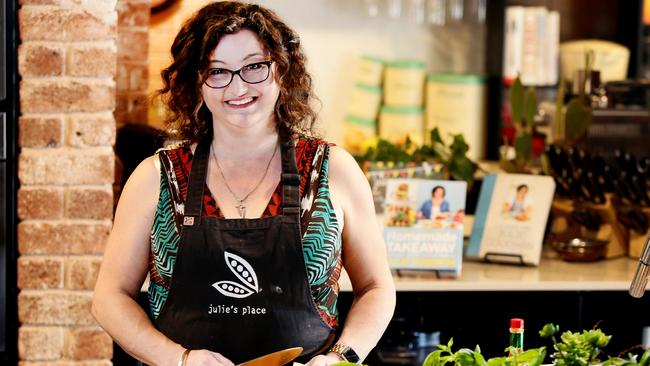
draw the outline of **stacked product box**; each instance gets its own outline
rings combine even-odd
[[[447,143],[451,143],[450,135],[463,134],[465,140],[469,146],[468,157],[472,159],[479,159],[483,158],[485,147],[485,134],[487,99],[485,77],[480,75],[466,74],[429,74],[427,78],[426,93],[426,115],[425,130],[429,131],[437,127],[441,137]]]
[[[356,82],[353,88],[344,123],[345,123],[344,146],[351,152],[357,154],[363,153],[363,142],[377,135],[376,124],[378,110],[381,104],[382,94],[382,79],[384,68],[384,64],[383,60],[372,56],[365,55],[360,57],[357,63],[357,72],[355,80]]]
[[[423,105],[424,93],[425,68],[423,62],[408,60],[388,62],[385,69],[384,86],[384,103],[380,110],[379,117],[379,136],[394,144],[403,145],[407,139],[419,146],[424,142],[423,134],[424,120],[424,110]]]

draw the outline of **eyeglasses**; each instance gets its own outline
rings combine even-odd
[[[208,69],[208,76],[204,83],[210,88],[219,89],[227,87],[232,81],[235,75],[239,75],[244,82],[251,84],[256,84],[267,80],[270,74],[270,66],[273,61],[263,61],[246,65],[235,71],[222,68],[212,68]]]

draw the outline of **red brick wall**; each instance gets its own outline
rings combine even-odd
[[[116,121],[114,115],[117,97],[116,81],[118,52],[118,14],[116,0],[20,0],[19,29],[22,44],[19,49],[20,95],[19,145],[21,149],[18,164],[20,187],[18,194],[18,279],[18,316],[20,323],[18,348],[21,366],[71,366],[76,365],[99,366],[111,365],[112,341],[97,325],[90,313],[90,302],[106,239],[112,223],[112,186],[115,168],[114,146]]]

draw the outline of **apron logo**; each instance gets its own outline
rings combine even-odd
[[[228,252],[224,252],[224,255],[227,266],[237,278],[239,282],[227,281],[221,281],[215,282],[212,286],[225,296],[236,298],[245,298],[260,291],[256,274],[251,265],[245,260],[239,256]]]

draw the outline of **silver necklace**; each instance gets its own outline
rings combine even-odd
[[[274,146],[273,153],[266,166],[264,173],[258,183],[242,198],[238,198],[234,192],[229,185],[225,177],[222,169],[219,164],[215,151],[214,146],[214,140],[211,145],[211,149],[212,153],[214,159],[218,170],[222,178],[227,189],[238,204],[234,206],[237,208],[237,209],[241,218],[245,218],[246,212],[246,205],[244,204],[251,194],[257,190],[264,180],[268,172],[271,163],[277,151],[277,142]]]

